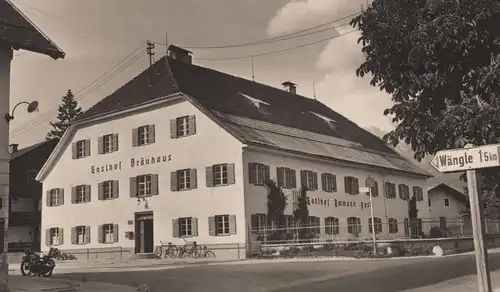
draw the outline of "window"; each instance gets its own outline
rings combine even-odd
[[[171,138],[175,139],[176,138],[186,137],[192,135],[196,134],[196,122],[195,115],[191,115],[189,116],[185,116],[170,120],[170,124]]]
[[[448,207],[450,206],[449,201],[448,197],[447,199],[446,197],[444,200],[444,204],[447,208]]]
[[[174,191],[180,191],[193,189],[197,187],[197,173],[196,169],[182,169],[184,170],[179,170],[172,172],[171,173],[171,190]]]
[[[254,233],[260,233],[264,231],[266,227],[266,215],[264,214],[253,214],[251,217],[251,224],[252,228],[251,232]]]
[[[59,206],[64,204],[64,189],[58,188],[54,189],[52,189],[47,191],[46,196],[47,196],[46,200],[46,205],[49,207],[55,206]]]
[[[311,216],[309,216],[308,219],[308,225],[309,227],[306,231],[310,233],[316,234],[320,234],[321,232],[321,226],[320,228],[321,222],[319,217]]]
[[[269,166],[263,164],[257,163],[250,163],[248,164],[249,176],[249,182],[250,184],[259,185],[264,185],[264,183],[270,179],[270,170]]]
[[[30,184],[34,184],[39,183],[36,180],[36,175],[37,177],[38,171],[36,170],[27,170],[26,174],[27,178],[27,183]]]
[[[278,167],[277,170],[277,174],[278,186],[284,188],[292,189],[297,187],[296,182],[296,175],[295,170],[288,168],[282,167]]]
[[[385,182],[385,192],[386,198],[390,198],[391,199],[396,198],[396,187],[394,183],[389,182]]]
[[[130,197],[141,197],[157,195],[159,194],[158,183],[158,174],[146,174],[130,178]]]
[[[86,139],[88,140],[80,140],[72,144],[72,155],[73,159],[77,159],[84,158],[90,156],[90,140]]]
[[[355,195],[359,194],[359,183],[358,178],[348,176],[344,178],[345,188],[345,193],[353,195]]]
[[[393,234],[394,233],[398,233],[398,224],[397,219],[393,218],[390,218],[388,219],[389,233]]]
[[[381,233],[382,231],[382,219],[380,218],[374,217],[373,219],[374,223],[373,225],[372,222],[372,218],[370,218],[368,219],[369,229],[369,233],[372,233],[373,227],[374,224],[375,229],[375,233]]]
[[[294,219],[294,216],[290,215],[285,215],[285,226],[287,231],[295,231],[296,229],[296,223]]]
[[[326,217],[325,220],[325,233],[331,235],[335,235],[340,233],[339,226],[339,219],[334,217]]]
[[[191,218],[181,218],[179,219],[180,225],[180,235],[184,237],[193,235],[192,230],[192,222]]]
[[[335,192],[337,191],[337,187],[336,176],[332,174],[328,173],[322,173],[321,177],[322,179],[322,187],[323,191],[328,192]]]
[[[109,134],[98,138],[98,150],[99,154],[103,154],[110,153],[116,151],[118,151],[118,134]]]
[[[361,219],[357,217],[351,217],[347,218],[348,229],[348,233],[351,234],[356,237],[360,235],[361,231]]]
[[[428,206],[431,207],[431,200],[432,199],[428,198]]]
[[[206,170],[206,181],[207,187],[220,186],[230,185],[235,183],[234,168],[234,164],[232,163],[230,164],[219,164],[207,167]]]
[[[399,194],[399,198],[403,200],[408,200],[410,195],[409,188],[408,186],[403,184],[399,184],[398,186]]]
[[[302,170],[300,171],[301,177],[301,181],[302,187],[305,187],[309,190],[317,190],[318,188],[318,180],[317,173],[312,171],[306,170]]]
[[[99,226],[98,234],[99,238],[98,242],[101,243],[113,243],[118,242],[119,235],[118,230],[118,225],[116,224],[105,224]]]
[[[218,215],[220,216],[215,216],[216,226],[216,234],[219,235],[226,235],[230,234],[229,223],[229,215]]]
[[[64,229],[55,227],[56,228],[50,228],[46,230],[46,245],[49,246],[54,246],[61,245],[64,243],[63,240],[64,236],[63,235],[63,230]]]
[[[421,187],[415,186],[413,188],[413,196],[415,196],[416,200],[420,202],[424,200],[423,191]]]
[[[88,226],[75,226],[77,227],[73,227],[71,231],[72,231],[71,240],[72,238],[72,244],[86,244],[90,243],[90,227]]]
[[[177,171],[178,179],[178,188],[179,190],[183,190],[190,189],[191,187],[191,177],[190,173],[191,173],[189,169],[183,169],[185,170],[181,170]]]
[[[264,104],[266,103],[259,102],[258,104],[258,108],[261,113],[266,114],[270,114],[270,105],[268,104]]]
[[[90,186],[88,185],[78,185],[78,186],[72,188],[72,203],[75,204],[90,202]]]
[[[133,146],[134,147],[146,145],[150,144],[155,143],[155,125],[146,125],[134,129],[132,130]]]
[[[173,219],[172,221],[173,227],[173,236],[174,238],[185,237],[189,237],[198,236],[198,219],[193,217],[184,217],[182,218]]]
[[[99,194],[98,193],[99,199],[100,200],[108,200],[118,198],[119,185],[118,181],[115,181],[111,180],[109,181],[105,181],[101,183],[98,184]]]

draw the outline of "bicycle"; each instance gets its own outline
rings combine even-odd
[[[178,254],[179,258],[181,258],[185,256],[196,258],[199,258],[201,254],[201,250],[199,244],[198,246],[196,241],[190,242],[183,238],[183,239],[185,242],[184,246],[181,247]],[[191,246],[191,247],[189,246],[190,244]]]
[[[216,257],[214,253],[215,252],[213,252],[209,250],[208,249],[206,245],[204,245],[201,250],[200,257],[205,258],[214,258]]]
[[[160,246],[159,246],[155,249],[154,256],[159,259],[161,259],[163,254],[164,259],[165,258],[175,258],[178,254],[178,250],[177,246],[173,245],[171,242],[165,243],[162,241],[160,241]]]

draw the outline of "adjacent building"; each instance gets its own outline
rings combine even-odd
[[[36,178],[43,183],[42,227],[42,250],[54,245],[78,258],[150,253],[162,242],[184,244],[186,240],[205,245],[210,249],[243,258],[250,250],[250,240],[264,227],[267,210],[267,190],[263,183],[269,179],[275,181],[288,199],[286,228],[293,228],[292,215],[299,188],[308,188],[309,220],[306,224],[315,228],[318,240],[371,235],[369,195],[359,193],[369,175],[375,179],[373,206],[377,233],[395,237],[404,235],[403,223],[408,219],[408,200],[415,195],[421,218],[428,218],[426,180],[430,175],[398,154],[381,140],[318,101],[297,95],[295,83],[285,82],[283,90],[192,64],[191,52],[170,45],[168,55],[81,115],[66,132]]]
[[[10,151],[11,156],[10,165],[10,179],[9,214],[9,228],[8,247],[9,253],[20,252],[27,248],[37,251],[40,250],[41,203],[42,193],[42,184],[35,180],[37,174],[50,155],[57,144],[58,140],[54,139],[35,144],[18,150],[18,144],[10,144]]]
[[[460,191],[453,187],[445,183],[438,183],[438,184],[427,186],[429,200],[428,198],[429,213],[431,218],[445,220],[444,217],[448,220],[457,220],[461,219],[461,212],[467,209],[469,205],[469,200],[468,195],[464,194],[464,190]]]

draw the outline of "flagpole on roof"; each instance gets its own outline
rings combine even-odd
[[[255,77],[254,64],[254,59],[252,56],[251,60],[252,70],[252,81],[255,81]]]

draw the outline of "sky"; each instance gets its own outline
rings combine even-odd
[[[252,75],[252,54],[255,80],[276,87],[286,80],[298,84],[297,92],[302,95],[319,100],[363,127],[389,131],[393,126],[388,117],[383,116],[383,110],[391,106],[390,96],[369,85],[369,79],[356,77],[355,71],[364,59],[357,41],[360,34],[347,24],[351,20],[347,16],[360,12],[367,0],[272,0],[262,1],[234,0],[84,0],[11,0],[24,13],[67,54],[66,58],[59,60],[29,52],[17,51],[12,63],[11,106],[21,101],[39,100],[41,111],[29,114],[19,107],[11,124],[11,143],[19,143],[21,148],[43,140],[50,127],[49,121],[54,120],[62,96],[71,88],[84,110],[110,94],[149,66],[145,44],[146,40],[156,42],[155,51],[157,59],[165,54],[165,43],[173,44],[193,50],[195,64],[251,79]],[[329,22],[333,23],[316,29],[315,33],[261,44],[226,48],[199,48],[204,47],[221,47],[270,39],[311,28]],[[128,56],[120,68],[115,65]],[[282,53],[265,55],[278,50]]]

